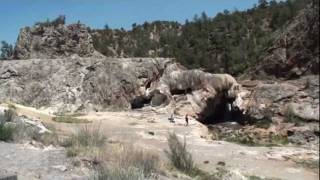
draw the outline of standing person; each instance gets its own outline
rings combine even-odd
[[[185,115],[186,126],[188,126],[189,121],[188,116],[188,114]]]
[[[171,122],[169,123],[174,123],[174,113],[172,113],[170,117],[167,119]]]

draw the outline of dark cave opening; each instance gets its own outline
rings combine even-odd
[[[139,96],[137,97],[132,100],[131,99],[130,105],[131,103],[131,109],[136,109],[143,108],[145,105],[150,104],[151,100],[151,98],[144,96]]]
[[[165,103],[165,105],[169,104],[169,100],[167,96],[166,95],[161,93],[159,90],[154,90],[156,91],[153,91],[147,96],[144,95],[135,97],[130,103],[131,105],[131,109],[137,109],[145,107],[150,105],[154,107],[164,105]]]
[[[191,88],[186,88],[188,89],[171,89],[170,92],[172,95],[182,95],[189,94],[193,91],[192,90]]]
[[[228,98],[225,93],[221,93],[223,94],[218,95],[218,97],[213,98],[209,98],[206,103],[207,103],[207,107],[199,114],[199,121],[207,125],[212,125],[227,122],[236,122],[242,125],[245,124],[246,117],[245,116],[241,110],[237,107],[232,105],[235,99],[233,98]]]

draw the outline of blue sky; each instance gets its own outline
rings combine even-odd
[[[161,20],[171,20],[181,22],[183,22],[187,19],[192,19],[195,14],[199,14],[204,11],[211,17],[224,10],[224,9],[233,10],[236,8],[241,10],[253,7],[259,0],[0,0],[0,17],[1,21],[0,34],[0,40],[4,40],[11,43],[15,43],[20,28],[26,26],[31,26],[37,21],[45,21],[47,18],[52,19],[63,13],[67,18],[67,23],[77,22],[79,20],[83,23],[93,28],[103,28],[105,24],[108,24],[110,28],[118,28],[122,27],[126,29],[130,29],[132,24],[136,23],[140,24],[146,21]]]

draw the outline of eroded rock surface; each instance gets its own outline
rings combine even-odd
[[[53,25],[49,25],[45,26],[40,24],[32,27],[26,27],[21,29],[14,51],[14,58],[17,59],[49,58],[56,58],[67,57],[76,54],[82,57],[86,57],[100,54],[94,51],[93,42],[91,36],[88,31],[86,26],[82,24],[75,24],[67,25],[61,24]]]
[[[183,115],[188,114],[203,122],[214,121],[218,119],[213,117],[221,112],[221,107],[226,108],[227,104],[231,104],[237,97],[240,90],[240,86],[233,77],[227,74],[216,74],[206,73],[200,70],[188,70],[178,64],[171,64],[168,65],[159,81],[153,84],[154,88],[168,97],[171,101],[171,107],[176,114]]]
[[[211,116],[218,112],[221,103],[224,108],[227,103],[231,103],[237,96],[240,87],[234,78],[226,74],[212,74],[197,70],[188,70],[178,64],[174,63],[171,59],[159,58],[152,59],[150,58],[129,58],[125,59],[107,58],[82,58],[75,56],[69,58],[44,60],[38,59],[0,62],[0,101],[10,101],[31,106],[49,108],[53,112],[97,111],[110,109],[121,109],[140,108],[147,104],[154,106],[165,106],[169,104],[172,109],[175,113],[183,115],[187,114],[194,115],[199,121],[205,121]]]
[[[45,60],[39,59],[0,62],[0,102],[10,101],[37,107],[51,107],[52,111],[57,112],[62,112],[85,110],[99,110],[106,109],[111,107],[115,108],[126,109],[130,108],[130,102],[133,98],[144,94],[147,84],[163,70],[166,63],[171,62],[170,59],[138,59],[140,58],[124,59],[100,58],[101,59],[89,58],[80,58],[76,56],[62,59],[49,59]]]
[[[244,100],[242,103],[241,109],[249,116],[254,123],[263,122],[271,125],[267,127],[268,131],[278,135],[289,137],[295,142],[299,144],[307,143],[312,141],[317,143],[319,139],[319,76],[306,76],[295,80],[281,82],[271,81],[260,81],[254,86],[246,86],[246,82],[243,82],[244,86],[243,92],[241,94]]]

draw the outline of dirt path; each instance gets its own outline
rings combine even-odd
[[[164,151],[167,147],[166,138],[169,132],[174,132],[182,138],[186,137],[189,148],[193,155],[196,162],[199,167],[208,171],[212,171],[216,169],[218,162],[224,162],[227,169],[240,175],[239,177],[244,177],[244,175],[254,175],[262,177],[275,178],[293,180],[315,180],[319,179],[319,173],[295,164],[291,159],[296,159],[319,160],[319,151],[297,147],[249,147],[221,141],[213,141],[202,138],[202,136],[207,134],[206,127],[194,120],[190,121],[189,126],[184,126],[184,121],[183,117],[175,117],[176,122],[171,124],[168,120],[169,114],[158,113],[150,109],[145,109],[140,111],[120,112],[101,112],[93,113],[80,117],[92,120],[92,124],[86,125],[95,128],[99,128],[108,137],[109,141],[117,141],[130,143],[159,152],[164,160],[165,158]],[[85,125],[52,122],[58,131],[63,134],[68,134],[80,128]],[[18,111],[22,114],[27,114],[30,116],[37,116],[42,121],[41,117],[45,117],[44,122],[52,121],[39,110],[26,108],[22,106],[18,106]],[[18,161],[18,159],[11,159],[11,161]]]

